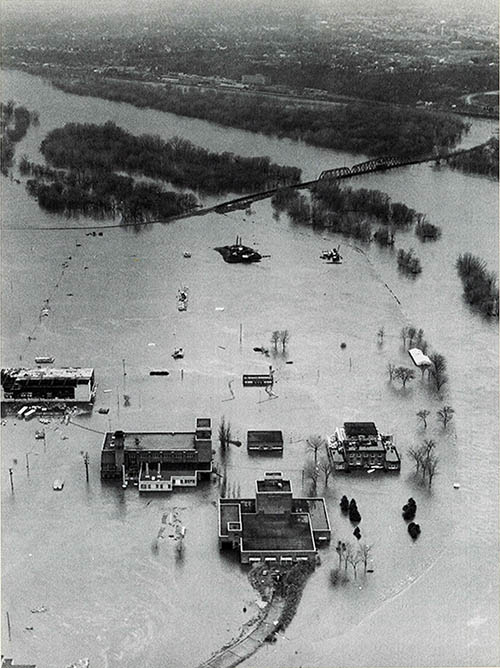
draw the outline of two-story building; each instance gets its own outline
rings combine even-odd
[[[273,564],[306,561],[315,564],[318,545],[328,542],[331,536],[331,530],[325,503],[323,498],[294,498],[290,481],[283,478],[280,472],[265,473],[264,479],[256,480],[256,494],[254,499],[221,498],[218,505],[219,517],[219,547],[239,550],[241,563],[248,564],[263,562]]]
[[[177,486],[196,486],[200,479],[209,478],[212,470],[212,431],[210,418],[197,418],[194,431],[184,432],[180,431],[164,432],[130,432],[118,431],[105,433],[101,456],[101,479],[122,479],[125,485],[130,479],[136,483],[140,492],[170,491]]]

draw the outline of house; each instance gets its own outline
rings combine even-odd
[[[239,550],[241,564],[251,564],[265,562],[271,564],[284,564],[305,561],[315,565],[318,545],[330,541],[331,531],[324,498],[294,498],[290,481],[283,478],[281,472],[268,472],[263,479],[257,480],[255,499],[246,499],[220,498],[218,504],[219,526],[219,549],[230,548]]]
[[[260,453],[283,454],[283,436],[281,431],[261,431],[256,430],[247,432],[247,451],[250,453]]]
[[[195,487],[200,479],[209,478],[212,470],[212,431],[210,418],[196,418],[195,430],[187,432],[180,431],[162,432],[130,432],[118,431],[105,433],[101,456],[101,479],[122,479],[124,485],[130,480],[136,483],[140,492],[154,492],[171,491],[175,487]]]
[[[393,436],[379,433],[373,422],[346,422],[342,428],[337,428],[334,434],[328,438],[328,455],[333,468],[337,471],[346,471],[360,469],[380,469],[388,471],[400,471],[400,458],[393,440]]]
[[[95,400],[96,386],[94,368],[67,367],[57,368],[37,368],[33,369],[15,368],[2,369],[0,376],[4,401],[22,403],[31,403],[35,401],[54,402],[90,403]]]
[[[36,664],[14,664],[12,659],[4,658],[2,655],[1,660],[1,668],[36,668]]]

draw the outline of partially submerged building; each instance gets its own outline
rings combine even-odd
[[[94,401],[96,390],[94,368],[66,367],[60,368],[37,368],[33,369],[15,368],[1,369],[1,382],[4,402],[31,403],[38,401],[44,402],[89,403]]]
[[[290,481],[283,478],[281,472],[265,473],[264,479],[256,480],[256,496],[252,499],[220,498],[218,503],[219,525],[219,547],[239,550],[241,563],[248,564],[263,562],[271,564],[305,561],[315,564],[318,545],[328,542],[331,536],[330,525],[324,499],[316,497],[304,498],[294,498]]]
[[[328,438],[328,456],[335,471],[346,471],[360,469],[380,469],[388,471],[400,471],[400,458],[392,436],[381,434],[373,422],[346,422],[342,427],[336,429],[334,434]]]
[[[168,432],[130,432],[118,431],[105,433],[101,456],[101,479],[122,479],[125,485],[129,480],[136,482],[140,492],[154,492],[171,491],[175,487],[195,487],[200,479],[209,478],[212,470],[212,431],[210,418],[196,418],[195,430],[187,432],[176,431]]]
[[[283,452],[283,435],[281,431],[277,430],[268,430],[264,431],[260,430],[252,430],[247,432],[247,451],[250,453],[264,453],[277,454],[281,455]]]

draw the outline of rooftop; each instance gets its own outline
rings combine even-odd
[[[2,369],[2,376],[7,373],[11,378],[24,379],[49,379],[60,378],[69,379],[80,378],[90,380],[94,372],[94,368],[67,367],[55,368],[52,367],[48,368],[38,368],[30,369],[18,368]]]
[[[226,504],[220,504],[220,529],[221,535],[227,535],[227,522],[240,522],[240,507],[239,503],[228,503]]]
[[[256,430],[252,431],[247,431],[247,442],[249,445],[254,444],[268,443],[272,443],[283,444],[283,436],[281,431],[263,431]]]
[[[242,534],[242,549],[246,551],[314,551],[315,547],[312,535],[310,521],[307,513],[294,513],[290,515],[269,515],[242,514],[243,529]]]
[[[267,478],[265,479],[256,481],[257,488],[257,492],[291,492],[291,484],[289,480],[285,480],[281,478]]]
[[[344,422],[344,429],[347,437],[349,438],[360,435],[365,436],[370,436],[377,437],[378,433],[375,423],[371,422]]]
[[[310,516],[313,531],[319,531],[330,530],[330,526],[325,504],[324,499],[320,498],[298,498],[293,500],[293,510],[296,512],[308,512]]]
[[[123,432],[123,437],[124,449],[134,451],[145,451],[186,450],[195,450],[195,445],[194,432]],[[115,443],[119,442],[120,438],[116,438],[114,433],[107,432],[105,438],[104,449],[112,449]]]

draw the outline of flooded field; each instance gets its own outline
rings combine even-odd
[[[55,420],[45,425],[46,441],[33,439],[40,423],[7,419],[2,427],[2,609],[10,612],[11,640],[2,624],[3,653],[42,668],[66,665],[80,657],[90,657],[92,666],[195,666],[231,638],[255,611],[256,595],[235,555],[220,554],[217,545],[217,479],[192,490],[152,497],[99,481],[101,434],[108,429],[143,430],[191,429],[196,416],[210,416],[216,429],[222,415],[232,423],[234,437],[244,441],[248,429],[283,429],[286,444],[283,458],[248,457],[245,448],[230,450],[227,465],[229,487],[253,496],[255,478],[267,470],[282,470],[301,494],[308,435],[330,433],[345,420],[373,420],[382,431],[393,433],[403,457],[401,475],[338,475],[317,489],[328,501],[333,545],[321,552],[322,563],[309,582],[295,618],[283,639],[253,656],[247,666],[497,665],[498,659],[498,326],[480,318],[463,303],[454,264],[458,254],[468,250],[486,259],[497,272],[498,187],[495,182],[421,165],[353,180],[353,187],[377,188],[424,213],[444,230],[440,242],[422,245],[411,232],[399,235],[396,246],[416,248],[424,273],[413,282],[399,274],[391,251],[357,246],[344,239],[274,219],[269,201],[254,204],[252,214],[212,215],[140,229],[112,229],[93,237],[85,229],[36,231],[28,228],[94,224],[87,219],[69,220],[42,212],[21,185],[2,177],[2,366],[32,366],[36,355],[54,355],[56,365],[94,366],[98,383],[96,406],[110,408],[108,415],[79,416],[66,426]],[[34,157],[46,131],[70,121],[114,121],[132,131],[182,136],[214,150],[268,155],[277,162],[300,166],[306,179],[326,168],[360,161],[360,157],[323,150],[103,101],[66,95],[27,75],[6,71],[3,96],[40,111],[40,127],[31,130],[16,151]],[[398,333],[408,322],[423,328],[432,347],[447,357],[450,377],[446,396],[438,399],[418,377],[405,390],[388,382],[387,363],[409,364]],[[341,495],[357,498],[363,539],[373,544],[373,573],[334,590],[329,584],[329,570],[337,563],[336,540],[353,540],[351,525],[339,512]],[[436,439],[440,465],[431,492],[415,483],[407,450],[426,437]],[[237,234],[268,257],[252,266],[226,264],[213,248],[233,242]],[[163,515],[176,507],[187,529],[184,558],[178,560],[171,539],[157,540]],[[276,399],[270,400],[263,390],[241,387],[241,374],[265,372],[270,362],[276,370]],[[272,330],[287,328],[291,334],[287,355],[262,357],[252,347],[269,345]],[[422,536],[413,544],[400,513],[408,496],[416,498]],[[434,415],[445,402],[457,411],[452,426],[444,433]],[[318,258],[323,249],[340,243],[344,264],[329,266]],[[183,285],[189,286],[189,310],[177,311],[176,292]],[[479,120],[467,138],[486,139],[493,125]],[[433,412],[424,433],[415,414],[423,407]],[[167,367],[169,377],[149,377],[149,369]],[[186,358],[174,362],[170,353],[182,345]],[[62,493],[51,490],[55,477],[66,480]],[[84,452],[90,456],[90,482],[85,481]],[[38,318],[46,298],[50,298],[50,316]],[[14,495],[9,486],[8,469],[13,468]],[[381,326],[385,332],[382,346],[376,338]],[[47,612],[30,612],[43,604]]]

